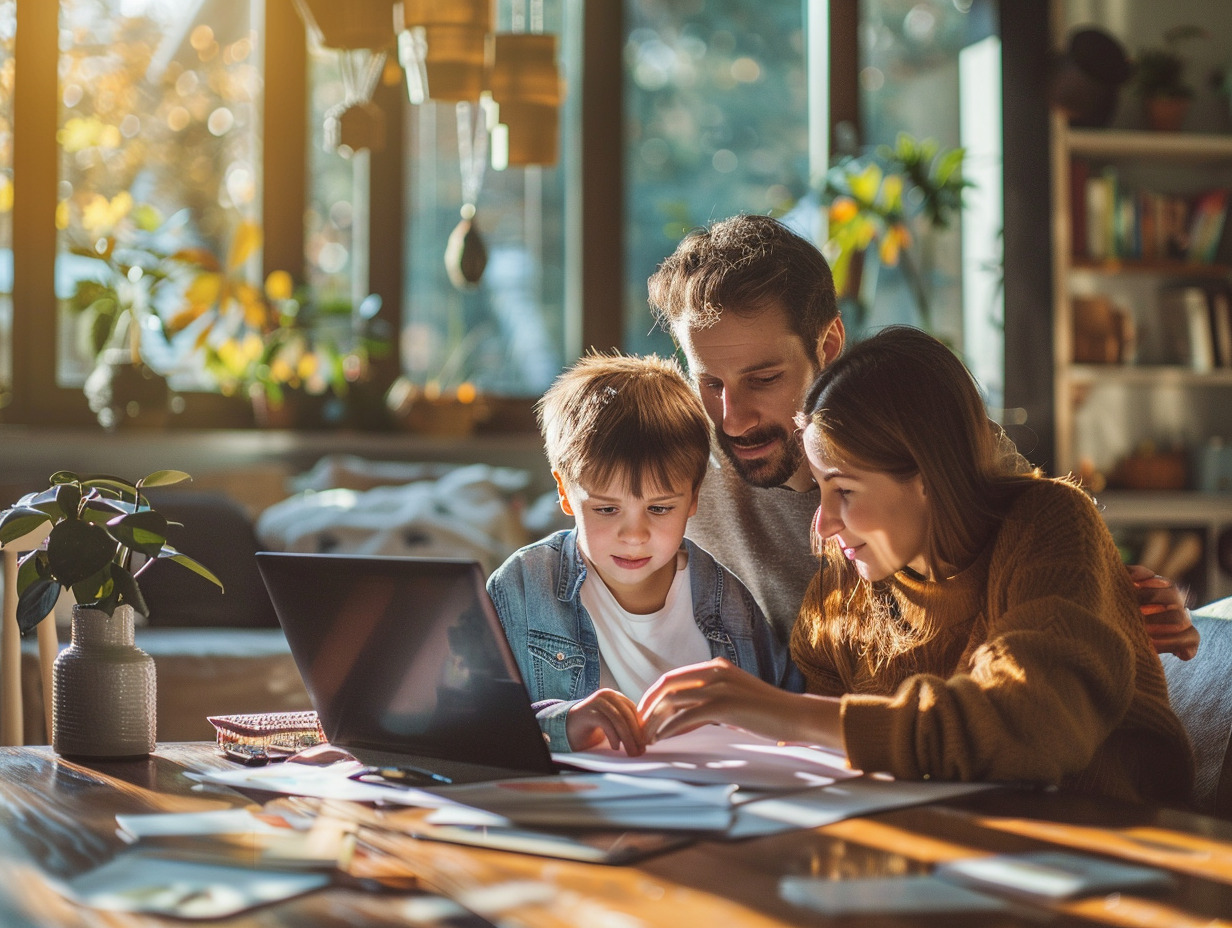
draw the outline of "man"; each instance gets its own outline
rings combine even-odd
[[[786,640],[816,566],[809,529],[819,501],[796,431],[794,416],[816,374],[842,351],[846,339],[830,269],[817,247],[773,218],[742,214],[689,234],[648,281],[649,299],[660,326],[669,331],[685,355],[692,377],[715,428],[716,453],[701,488],[697,513],[689,522],[687,534],[745,582],[780,635]],[[1142,568],[1129,568],[1154,647],[1187,660],[1196,653],[1199,637],[1173,583]]]

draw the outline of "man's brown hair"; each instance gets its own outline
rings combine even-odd
[[[710,424],[704,408],[676,362],[653,355],[642,357],[598,353],[585,356],[559,376],[536,405],[536,414],[551,467],[566,484],[600,488],[621,482],[635,495],[642,496],[644,484],[662,490],[686,479],[695,490],[704,476],[710,450]]]
[[[792,329],[804,342],[811,353],[826,326],[839,315],[831,269],[816,245],[769,216],[739,215],[690,232],[648,280],[649,301],[658,324],[672,335],[675,325],[706,328],[724,311],[753,316],[778,300]]]

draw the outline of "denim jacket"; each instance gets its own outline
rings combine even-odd
[[[565,717],[572,705],[600,688],[600,654],[593,623],[579,595],[587,569],[577,545],[576,529],[555,533],[514,553],[488,580],[487,587],[536,710],[551,751],[570,751],[565,729]],[[744,584],[704,550],[685,538],[695,622],[708,642],[712,657],[720,657],[774,685],[796,692],[803,691],[803,679]]]

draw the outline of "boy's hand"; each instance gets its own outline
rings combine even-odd
[[[1130,565],[1128,569],[1144,619],[1147,633],[1157,653],[1172,653],[1182,660],[1188,660],[1194,657],[1198,650],[1200,634],[1194,625],[1180,593],[1171,580],[1155,574],[1150,568],[1140,565]]]
[[[600,689],[572,707],[566,716],[566,733],[572,750],[586,750],[600,745],[605,738],[613,750],[623,749],[628,756],[639,756],[645,752],[645,742],[634,703],[625,695],[610,689]]]

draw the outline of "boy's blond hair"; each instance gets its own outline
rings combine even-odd
[[[585,356],[559,376],[536,405],[536,414],[550,464],[566,484],[602,488],[618,483],[640,498],[645,484],[652,489],[666,489],[686,479],[695,490],[704,476],[710,451],[710,423],[703,406],[676,362],[653,355],[641,357],[596,353]]]

